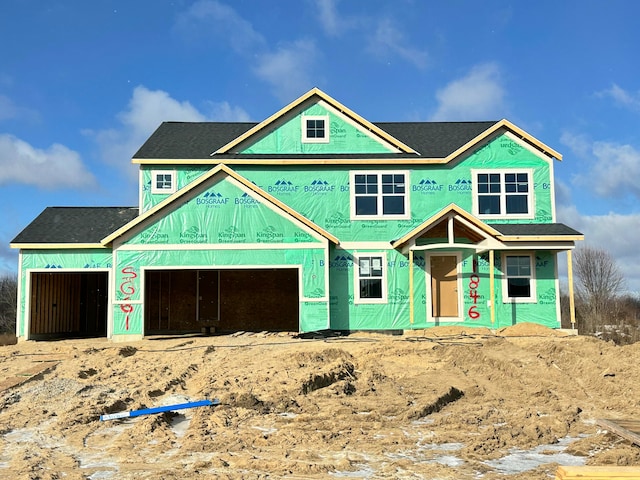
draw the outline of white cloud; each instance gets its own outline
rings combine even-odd
[[[243,18],[231,7],[215,0],[201,0],[194,4],[177,18],[175,30],[186,38],[195,37],[215,40],[216,44],[224,43],[245,60],[251,67],[256,76],[270,85],[274,94],[279,100],[289,102],[312,87],[311,72],[318,54],[314,42],[307,39],[300,39],[288,44],[282,44],[275,48],[270,47],[262,34],[256,31],[251,23]]]
[[[432,121],[461,121],[498,119],[505,117],[505,92],[499,67],[494,62],[475,66],[465,77],[453,81],[435,94],[438,101],[438,108],[431,118]]]
[[[359,18],[352,16],[348,16],[341,12],[337,9],[338,0],[316,0],[316,5],[318,12],[318,18],[323,29],[328,36],[333,37],[338,37],[350,30],[359,26],[363,26],[367,23],[364,17]]]
[[[310,72],[317,54],[315,44],[307,40],[299,40],[292,44],[283,46],[271,53],[266,53],[257,57],[257,65],[254,70],[260,78],[271,84],[274,93],[278,99],[284,102],[291,101],[314,86],[310,78]]]
[[[168,93],[160,90],[153,91],[139,85],[134,90],[126,110],[118,114],[117,118],[119,123],[117,127],[95,132],[85,132],[94,136],[100,147],[103,159],[108,164],[120,167],[128,171],[133,181],[137,178],[137,168],[132,166],[130,162],[132,157],[135,153],[162,121],[202,121],[206,118],[188,102],[180,102],[170,97]]]
[[[397,26],[391,18],[377,17],[370,14],[370,8],[365,15],[348,15],[337,10],[338,0],[315,0],[319,22],[326,35],[330,37],[340,37],[349,31],[365,37],[365,51],[370,55],[380,61],[389,63],[393,60],[395,62],[400,59],[420,69],[426,68],[428,64],[428,55],[426,50],[414,47],[406,37],[403,29]]]
[[[240,107],[234,107],[225,101],[223,102],[208,102],[209,110],[208,119],[224,122],[249,122],[251,119],[248,113]]]
[[[375,34],[369,39],[368,51],[378,58],[386,60],[393,58],[399,57],[412,64],[419,69],[424,69],[427,65],[428,58],[426,51],[410,46],[403,33],[400,29],[396,27],[390,19],[386,18],[380,20],[375,30]]]
[[[0,121],[9,119],[13,118],[18,115],[18,108],[11,99],[3,95],[0,95]]]
[[[343,29],[341,18],[337,12],[335,0],[317,0],[316,3],[319,13],[319,19],[322,27],[329,36],[337,36],[342,33]]]
[[[640,271],[637,267],[638,258],[637,247],[637,241],[633,235],[623,234],[623,232],[633,232],[640,231],[640,214],[635,213],[626,215],[614,213],[610,213],[606,215],[582,215],[574,205],[558,206],[558,220],[585,234],[584,244],[604,250],[611,255],[620,269],[626,281],[627,290],[634,293],[640,293]]]
[[[251,23],[244,19],[231,7],[215,0],[202,0],[195,3],[188,9],[177,17],[176,30],[187,36],[213,36],[226,42],[232,49],[238,53],[250,55],[254,50],[264,48],[266,43],[264,37],[254,29]]]
[[[594,187],[596,192],[602,196],[615,196],[627,192],[640,199],[640,185],[637,180],[640,176],[640,151],[631,146],[605,142],[596,142],[593,147],[593,151],[596,161],[591,172],[589,181]]]
[[[242,108],[230,106],[227,102],[217,103],[209,102],[210,111],[207,115],[203,113],[187,101],[179,101],[171,97],[167,92],[160,90],[150,90],[143,86],[138,86],[134,90],[126,109],[117,115],[119,125],[113,128],[95,132],[91,131],[84,132],[96,139],[100,147],[102,156],[106,163],[120,167],[128,173],[132,181],[137,181],[137,167],[131,165],[131,158],[158,126],[164,121],[247,121],[249,116]]]
[[[65,188],[89,188],[95,185],[95,178],[85,167],[78,153],[60,144],[53,144],[45,149],[37,148],[22,140],[10,134],[0,134],[0,184],[14,182],[51,190]]]
[[[640,176],[640,151],[631,145],[608,142],[591,141],[587,137],[564,132],[561,138],[561,142],[569,147],[577,155],[587,160],[588,171],[575,176],[574,181],[578,184],[587,186],[600,196],[605,197],[622,197],[626,195],[631,195],[640,198],[640,185],[637,180]]]
[[[573,153],[581,158],[588,158],[590,154],[591,150],[591,142],[588,137],[584,135],[567,132],[563,132],[559,141],[564,145],[570,148]]]
[[[0,95],[0,121],[7,120],[25,118],[23,119],[36,120],[39,118],[38,113],[30,109],[16,105],[10,98],[4,95]]]
[[[167,92],[160,90],[150,90],[143,86],[139,86],[134,89],[133,94],[126,111],[119,113],[118,118],[123,125],[129,129],[147,136],[164,120],[179,121],[205,121],[205,116],[201,113],[187,101],[181,102],[172,98]]]
[[[597,95],[601,97],[611,97],[617,105],[636,111],[640,111],[640,91],[635,93],[630,93],[620,87],[616,84],[613,84],[609,89],[599,92]]]

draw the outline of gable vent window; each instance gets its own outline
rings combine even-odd
[[[329,120],[328,116],[302,116],[302,143],[329,143],[329,132],[328,128],[329,124]]]
[[[176,189],[176,176],[175,171],[167,171],[156,170],[152,171],[151,188],[151,193],[156,194],[170,194],[175,193]]]

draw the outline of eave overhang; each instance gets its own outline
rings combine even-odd
[[[100,243],[10,243],[10,248],[26,250],[51,249],[102,249],[109,248],[108,246]]]
[[[359,117],[359,121],[372,131],[400,149],[404,153],[392,154],[334,154],[330,155],[318,154],[246,154],[231,152],[232,148],[263,129],[282,115],[298,105],[300,98],[281,111],[238,137],[206,158],[133,158],[131,163],[143,165],[172,165],[179,164],[202,165],[217,165],[221,164],[232,165],[444,165],[456,160],[502,132],[508,132],[549,158],[562,159],[561,154],[507,120],[500,120],[444,157],[424,157],[414,150],[384,132],[378,127]],[[337,102],[333,101],[339,108],[349,110]]]

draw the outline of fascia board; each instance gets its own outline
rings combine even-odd
[[[497,122],[524,140],[528,142],[536,147],[544,153],[549,156],[555,158],[559,161],[563,160],[562,159],[562,154],[553,149],[525,131],[509,121],[504,119],[499,122]]]
[[[515,251],[536,250],[550,250],[561,251],[572,250],[576,247],[575,242],[567,240],[565,241],[547,241],[515,242],[504,242],[503,250]]]
[[[107,249],[108,247],[100,243],[10,243],[10,248],[26,250],[51,249]]]
[[[212,157],[204,159],[162,158],[144,159],[136,158],[132,160],[132,164],[149,165],[218,165],[222,164],[231,165],[373,165],[431,165],[444,164],[449,163],[450,159],[434,158],[356,158],[324,158],[322,157],[289,159],[281,158],[272,159],[250,158],[231,158],[227,157],[221,158]],[[310,153],[309,157],[313,157]]]
[[[515,235],[508,236],[500,235],[496,238],[504,242],[552,242],[559,241],[557,242],[574,241],[580,241],[584,240],[584,235],[559,235],[555,236],[551,235],[550,236],[540,235],[521,236]]]

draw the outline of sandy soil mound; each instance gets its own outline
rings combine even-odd
[[[523,322],[512,326],[499,329],[496,331],[496,335],[509,337],[510,336],[566,336],[571,334],[561,330],[554,330],[538,324]]]
[[[620,347],[588,337],[564,336],[550,329],[524,324],[497,331],[441,327],[400,336],[361,334],[330,338],[301,339],[289,334],[248,334],[229,336],[156,338],[124,345],[101,340],[70,340],[51,342],[28,342],[0,347],[3,384],[0,388],[0,475],[18,479],[175,479],[208,478],[236,479],[391,478],[462,479],[548,479],[559,464],[619,464],[640,466],[640,448],[598,428],[597,418],[638,418],[640,399],[640,344]],[[100,415],[213,398],[221,405],[101,422]]]

